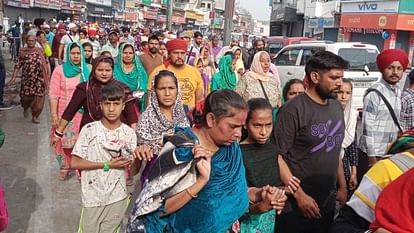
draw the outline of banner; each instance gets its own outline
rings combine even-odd
[[[111,0],[86,0],[87,3],[98,5],[109,6],[113,5],[111,3]]]
[[[23,8],[29,8],[30,6],[30,0],[5,0],[5,4],[11,6]]]

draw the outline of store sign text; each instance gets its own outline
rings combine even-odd
[[[364,11],[374,10],[373,11],[377,10],[378,6],[378,4],[374,3],[369,3],[365,2],[361,4],[358,4],[358,6],[359,10]]]
[[[384,30],[383,29],[379,29],[363,28],[359,28],[345,27],[344,30],[344,32],[355,33],[372,34],[379,34],[383,33]]]

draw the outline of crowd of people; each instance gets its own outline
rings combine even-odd
[[[31,115],[31,121],[37,125],[46,99],[50,103],[51,142],[60,168],[58,178],[64,182],[73,169],[81,183],[82,208],[79,232],[119,232],[124,215],[130,205],[125,233],[150,232],[281,232],[285,233],[396,232],[414,232],[413,206],[409,197],[413,194],[411,169],[414,165],[414,110],[414,73],[409,73],[410,88],[402,92],[397,85],[409,63],[406,52],[398,49],[383,50],[377,58],[377,64],[384,77],[366,91],[362,116],[362,135],[357,134],[358,112],[352,108],[352,82],[342,76],[349,65],[342,57],[326,51],[317,51],[306,63],[304,76],[289,80],[283,88],[277,71],[262,39],[255,40],[251,49],[241,48],[236,38],[227,46],[220,46],[220,38],[217,34],[208,38],[197,32],[166,33],[144,29],[142,34],[128,27],[110,28],[62,23],[55,25],[46,24],[45,19],[35,19],[32,28],[24,25],[18,57],[9,85],[14,82],[21,69],[20,99],[24,117]],[[139,172],[139,196],[132,200],[127,188]]]

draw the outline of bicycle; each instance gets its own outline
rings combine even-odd
[[[8,39],[10,42],[9,50],[11,57],[11,61],[16,62],[17,62],[18,55],[17,44],[18,43],[20,43],[20,37],[9,37]]]

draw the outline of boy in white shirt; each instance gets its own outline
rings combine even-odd
[[[92,122],[84,126],[81,131],[72,153],[71,168],[82,170],[81,183],[83,214],[80,224],[80,228],[83,233],[114,233],[119,227],[127,207],[128,192],[127,192],[125,168],[129,167],[133,176],[137,173],[139,169],[138,163],[132,159],[133,157],[132,153],[137,145],[137,139],[134,130],[125,124],[121,122],[120,117],[125,105],[124,94],[124,89],[118,84],[108,84],[102,89],[100,106],[103,113],[103,118],[99,121]]]

